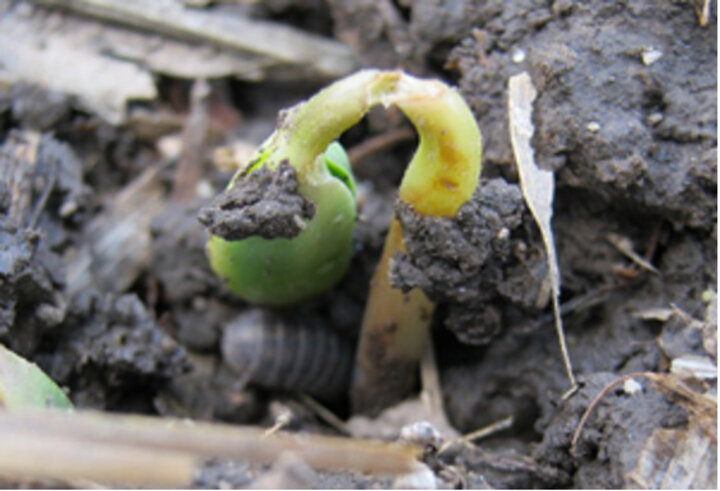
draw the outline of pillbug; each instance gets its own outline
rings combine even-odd
[[[221,343],[223,357],[226,363],[249,382],[268,388],[302,392],[325,399],[332,399],[344,393],[349,385],[354,353],[350,343],[318,321],[292,320],[275,312],[257,308],[251,308],[236,317],[225,326]]]

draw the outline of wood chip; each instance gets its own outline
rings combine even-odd
[[[635,468],[628,474],[628,480],[641,489],[717,489],[717,451],[716,447],[698,425],[692,425],[686,430],[664,429],[656,429],[646,443],[640,454]]]

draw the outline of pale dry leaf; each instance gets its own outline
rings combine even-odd
[[[86,288],[91,284],[97,284],[109,291],[123,291],[135,281],[143,269],[147,267],[151,259],[151,235],[150,226],[153,220],[166,209],[163,194],[161,175],[162,167],[150,167],[110,200],[105,211],[96,216],[85,228],[83,246],[70,254],[66,277],[68,292],[78,292]]]
[[[689,377],[701,379],[717,379],[717,367],[710,357],[687,354],[674,359],[671,362],[670,372],[683,377]]]
[[[537,93],[529,75],[525,72],[509,78],[509,110],[510,138],[517,165],[523,196],[540,230],[548,258],[549,273],[553,293],[552,298],[556,328],[560,342],[567,373],[573,389],[576,385],[565,341],[559,305],[560,279],[558,263],[551,223],[553,211],[554,185],[554,177],[553,172],[541,169],[536,165],[531,141],[534,131],[532,120],[532,105]]]
[[[288,74],[292,79],[303,73],[307,76],[336,77],[349,73],[356,67],[356,61],[351,50],[342,43],[306,32],[283,24],[208,10],[188,9],[175,0],[155,0],[151,2],[144,0],[34,0],[39,4],[54,7],[58,7],[105,21],[185,41],[205,43],[227,50],[249,62],[245,76],[261,78],[266,70],[278,71],[277,76]],[[214,69],[191,55],[190,64],[200,64],[199,69]],[[149,55],[156,62],[162,63],[168,61],[165,57],[155,58],[143,48],[143,56]],[[224,62],[213,68],[223,70]]]
[[[689,429],[656,429],[648,439],[638,458],[636,466],[628,475],[628,480],[642,489],[717,489],[717,448],[700,425],[691,420]]]
[[[18,22],[12,15],[0,16],[0,81],[12,84],[18,82],[33,84],[48,90],[75,96],[82,107],[98,115],[112,124],[123,122],[127,100],[155,99],[157,93],[153,78],[150,73],[132,63],[107,57],[88,46],[73,42],[73,38],[66,35],[47,36],[28,23]]]

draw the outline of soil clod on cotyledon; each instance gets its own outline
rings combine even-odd
[[[283,160],[274,171],[263,167],[241,177],[228,189],[200,211],[197,218],[212,234],[231,241],[241,240],[253,236],[259,236],[267,239],[280,238],[293,238],[303,230],[305,222],[315,215],[315,205],[298,193],[298,183],[295,171],[287,162]]]

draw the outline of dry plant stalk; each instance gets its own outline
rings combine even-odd
[[[97,482],[141,486],[188,486],[196,465],[201,459],[213,456],[272,463],[284,452],[296,452],[311,467],[330,470],[351,470],[376,474],[400,474],[411,470],[416,461],[416,451],[404,445],[304,434],[291,434],[278,432],[263,439],[263,429],[212,423],[199,423],[176,419],[141,416],[125,416],[88,412],[26,411],[22,413],[0,412],[0,474],[5,476],[54,478],[63,480],[86,479]]]
[[[306,75],[313,72],[325,77],[343,76],[355,67],[355,60],[350,49],[341,43],[318,36],[314,36],[282,24],[239,16],[215,15],[211,12],[185,8],[182,3],[171,0],[156,0],[149,2],[142,0],[34,0],[41,5],[64,9],[105,21],[178,38],[208,43],[247,54],[261,55],[265,67],[281,65],[305,68],[301,71]]]

